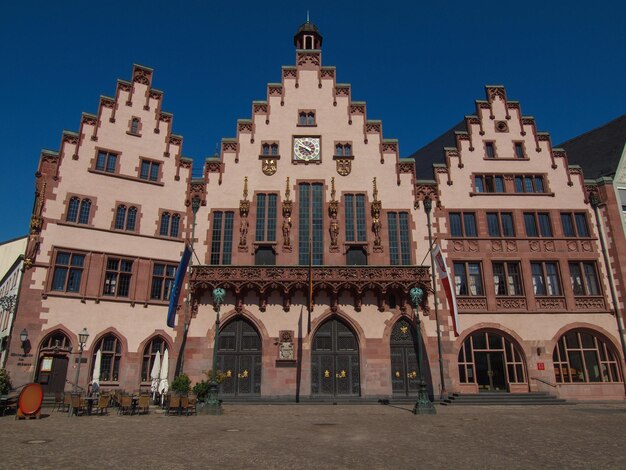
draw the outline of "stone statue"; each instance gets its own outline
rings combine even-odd
[[[372,226],[375,237],[374,244],[376,246],[380,246],[381,244],[381,224],[380,220],[378,216],[374,216]]]
[[[331,246],[337,246],[338,242],[339,226],[338,222],[336,218],[333,218],[331,221],[330,228],[329,228],[331,240]]]
[[[247,242],[246,242],[249,224],[247,218],[247,217],[241,219],[240,230],[240,243],[239,241],[240,246],[245,246]]]
[[[291,228],[292,226],[290,217],[284,217],[283,219],[282,230],[284,242],[283,243],[285,247],[289,247],[291,245],[290,240],[290,234]]]

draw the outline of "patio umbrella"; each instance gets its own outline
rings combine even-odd
[[[161,367],[160,352],[161,351],[157,351],[155,357],[152,369],[150,374],[151,382],[151,390],[153,397],[154,401],[156,393],[158,391],[159,385],[159,376]]]
[[[163,396],[168,392],[169,388],[168,380],[169,366],[169,353],[168,349],[165,349],[163,356],[159,378],[160,378],[159,383],[159,390],[158,390],[161,395],[162,403],[163,401]]]
[[[96,353],[96,355],[94,363],[93,375],[91,383],[96,384],[99,389],[100,372],[101,368],[101,358],[102,354],[100,348]]]

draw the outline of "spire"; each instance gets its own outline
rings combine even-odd
[[[323,39],[316,25],[310,22],[310,17],[308,9],[306,22],[301,25],[294,37],[294,44],[297,49],[304,49],[308,50],[321,49]]]

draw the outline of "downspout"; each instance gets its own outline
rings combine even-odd
[[[602,228],[601,220],[599,211],[600,201],[596,193],[592,192],[589,197],[590,203],[594,211],[596,221],[596,225],[601,245],[603,257],[610,289],[613,304],[615,311],[615,315],[622,351],[622,364],[624,364],[626,360],[626,344],[624,338],[621,315],[618,302],[618,299],[609,262],[609,258],[607,249]],[[626,381],[625,379],[624,384],[626,395]]]

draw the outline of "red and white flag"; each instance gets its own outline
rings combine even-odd
[[[439,245],[435,245],[433,252],[435,263],[435,268],[443,286],[451,315],[455,336],[459,336],[458,327],[459,322],[457,306],[454,287],[451,282],[447,265],[442,253]]]

